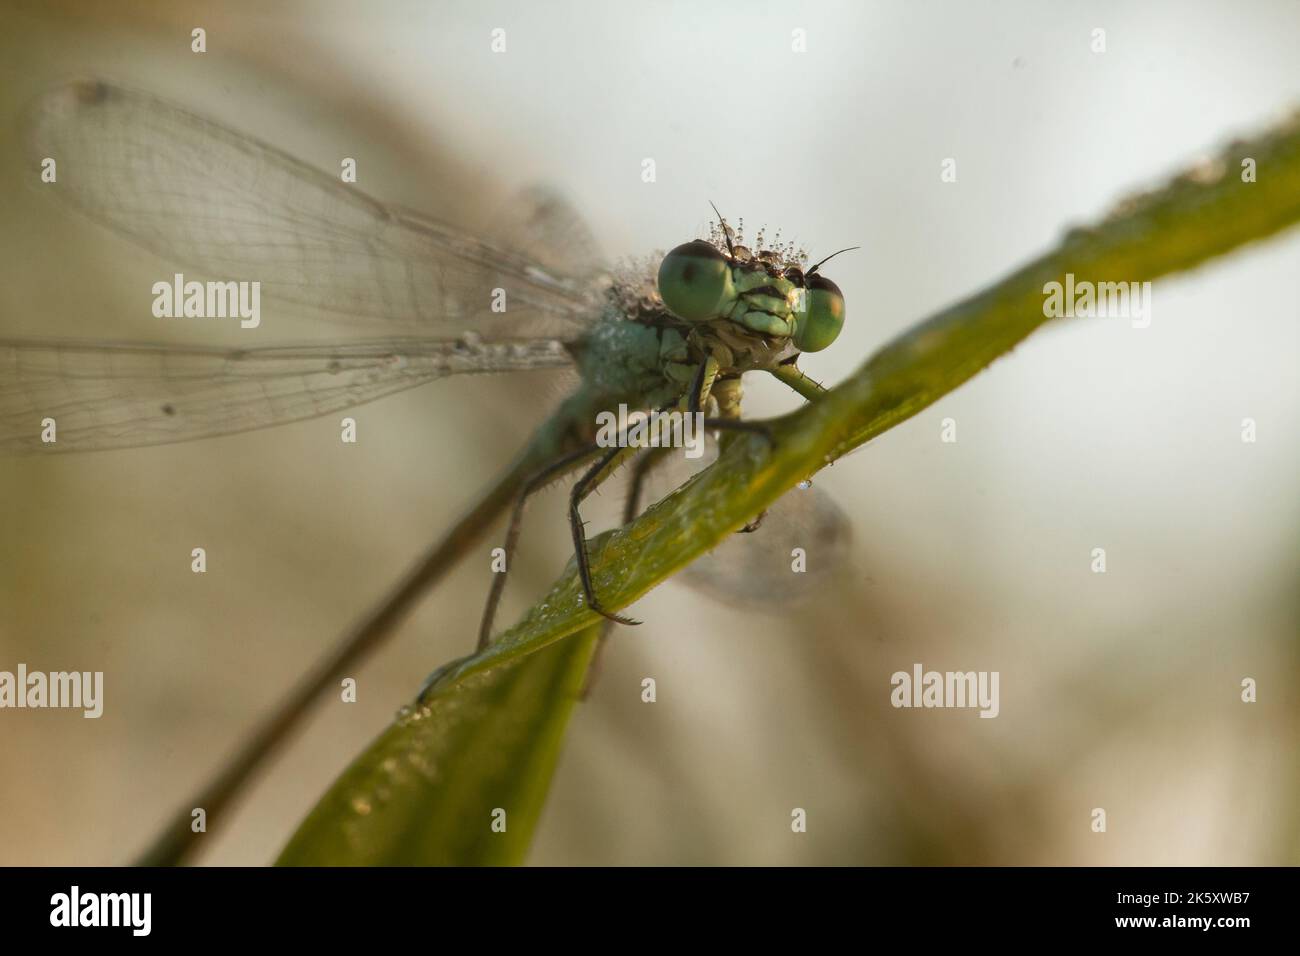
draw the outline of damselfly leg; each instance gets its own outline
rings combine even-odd
[[[494,575],[482,618],[476,651],[482,651],[490,641],[495,616],[518,543],[525,506],[529,497],[601,450],[593,443],[570,452],[537,472],[523,483],[516,497],[510,518],[504,543],[504,570]]]

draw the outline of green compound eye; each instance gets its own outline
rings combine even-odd
[[[702,240],[696,240],[677,246],[665,256],[658,271],[658,287],[665,306],[677,317],[689,322],[702,322],[718,317],[723,303],[735,296],[730,265],[726,257],[714,245]]]
[[[845,319],[845,303],[841,290],[831,281],[820,275],[815,275],[808,279],[806,290],[807,312],[797,316],[794,344],[801,352],[815,352],[825,349],[834,342],[841,330]]]

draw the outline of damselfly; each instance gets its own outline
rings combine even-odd
[[[42,96],[29,113],[30,142],[37,161],[53,158],[61,171],[53,190],[87,216],[159,255],[218,281],[194,286],[200,309],[215,287],[254,282],[283,309],[312,318],[407,331],[407,337],[318,345],[224,349],[110,342],[0,340],[0,449],[10,452],[86,451],[183,441],[281,424],[338,411],[436,379],[456,374],[575,367],[581,381],[484,501],[516,501],[505,545],[507,567],[515,549],[525,498],[566,472],[586,467],[569,497],[575,556],[590,608],[619,623],[631,620],[605,608],[592,585],[579,505],[637,446],[597,440],[597,416],[619,407],[700,415],[707,430],[763,430],[740,418],[742,374],[768,372],[808,398],[821,389],[795,365],[800,353],[829,347],[844,324],[844,296],[792,243],[765,246],[761,232],[753,252],[720,215],[709,236],[682,244],[660,259],[612,270],[601,267],[588,232],[566,202],[537,190],[520,199],[514,228],[504,239],[479,239],[413,211],[386,204],[273,148],[149,95],[98,82],[77,82]],[[828,503],[804,501],[780,522],[789,534],[804,531],[803,511],[836,530],[843,520]],[[663,453],[643,455],[635,465],[626,517],[635,516],[647,468]],[[487,644],[505,576],[495,576],[480,631],[479,648]],[[745,587],[746,574],[709,577]],[[842,533],[821,529],[819,541],[843,540]]]
[[[474,236],[416,212],[372,199],[354,185],[304,164],[284,152],[145,93],[96,82],[76,82],[43,95],[28,112],[28,140],[34,169],[58,168],[44,185],[86,216],[170,262],[215,281],[194,286],[197,297],[255,282],[278,311],[348,329],[388,329],[384,339],[230,349],[101,341],[0,339],[0,452],[40,454],[130,448],[228,434],[326,415],[450,375],[536,369],[576,369],[581,381],[494,485],[284,699],[225,767],[166,828],[144,860],[173,863],[194,846],[188,807],[218,813],[321,695],[385,639],[422,594],[482,536],[496,515],[514,505],[504,550],[513,554],[528,494],[571,470],[586,468],[569,497],[574,550],[589,606],[614,621],[629,620],[603,605],[591,582],[580,503],[637,449],[630,441],[596,442],[597,416],[620,406],[706,415],[707,430],[766,430],[740,418],[742,374],[767,372],[811,400],[821,389],[797,368],[798,355],[829,346],[845,321],[843,295],[798,249],[759,238],[752,252],[720,215],[708,238],[685,242],[661,258],[613,270],[600,266],[588,232],[566,202],[537,190],[518,201],[509,234],[491,239]],[[844,516],[811,488],[778,500],[767,523],[767,548],[739,548],[739,536],[694,565],[698,585],[745,606],[786,602],[789,582],[819,577],[789,573],[790,541],[819,543],[821,571],[834,568],[847,540]],[[634,517],[644,488],[670,489],[695,462],[659,448],[636,459],[625,517]],[[505,575],[494,575],[478,645],[487,644]],[[175,292],[202,311],[178,276]],[[259,338],[275,323],[256,321]]]

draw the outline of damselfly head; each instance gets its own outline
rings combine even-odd
[[[755,251],[744,244],[743,226],[734,230],[720,214],[707,239],[699,239],[677,246],[664,257],[658,271],[657,289],[667,310],[678,318],[694,324],[726,320],[768,340],[789,340],[801,351],[817,351],[828,347],[838,335],[845,317],[843,294],[836,285],[817,271],[831,256],[806,269],[807,254],[792,243],[777,242],[767,246],[763,230],[757,234]]]

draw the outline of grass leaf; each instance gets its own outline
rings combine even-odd
[[[599,628],[590,628],[581,635],[537,654],[428,694],[423,702],[398,719],[345,771],[301,825],[277,861],[281,865],[456,865],[513,864],[522,862],[544,802],[572,707],[582,687]],[[505,832],[493,832],[493,813],[504,810]]]

